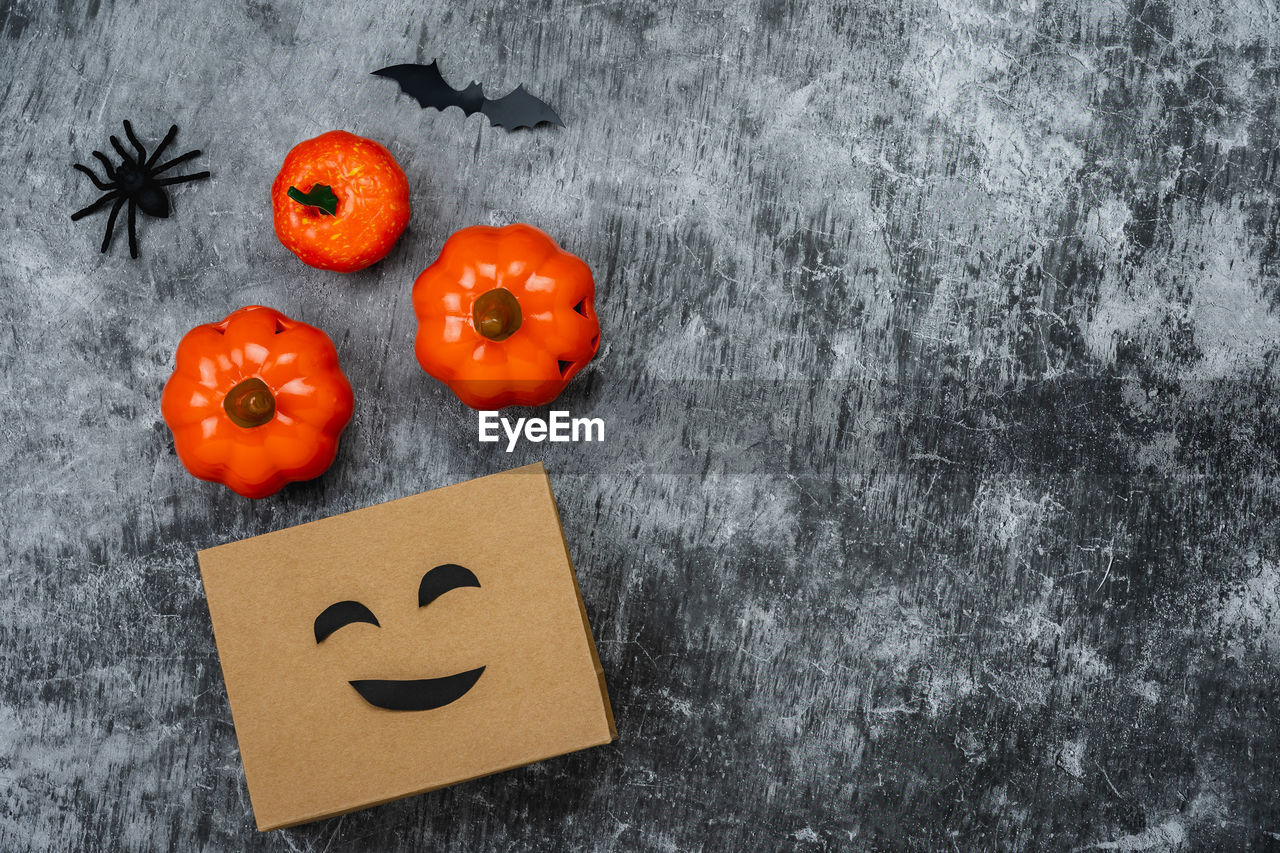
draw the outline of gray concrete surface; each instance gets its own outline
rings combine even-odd
[[[1277,115],[1280,21],[1271,0],[968,2],[964,0],[514,3],[37,3],[0,1],[0,220],[5,246],[0,272],[0,850],[1115,850],[1268,849],[1280,842],[1277,404]],[[194,554],[197,549],[540,459],[547,461],[601,651],[621,735],[614,745],[283,833],[255,834]],[[608,422],[605,444],[503,450],[475,442],[475,417],[413,362],[409,284],[459,226],[516,221],[543,226],[596,270],[604,348],[560,403]],[[249,302],[268,304],[331,333],[358,398],[336,465],[322,478],[255,504],[186,475],[159,415],[159,396],[182,332]],[[266,190],[290,145],[334,127],[383,141],[411,176],[414,220],[390,258],[349,278],[301,267],[273,237]],[[96,252],[104,219],[68,220],[95,192],[72,168],[128,119],[152,142],[177,121],[180,149],[202,146],[213,179],[174,192],[175,217],[142,222],[142,260]],[[434,57],[459,85],[474,77],[500,93],[522,82],[557,108],[568,127],[509,134],[455,112],[421,111],[370,70]]]

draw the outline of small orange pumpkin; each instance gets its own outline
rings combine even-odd
[[[280,242],[307,265],[340,272],[354,272],[379,261],[389,253],[410,219],[409,186],[404,172],[389,151],[378,142],[337,129],[297,144],[288,154],[271,188],[274,228]]]

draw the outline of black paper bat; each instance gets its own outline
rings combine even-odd
[[[541,123],[548,123],[563,127],[563,122],[554,110],[544,102],[530,94],[522,85],[501,98],[491,99],[484,96],[481,84],[473,81],[464,89],[453,89],[442,76],[435,60],[428,65],[403,64],[386,67],[371,73],[395,80],[404,92],[415,98],[423,108],[445,109],[452,106],[460,107],[468,116],[478,112],[489,118],[492,126],[500,126],[508,130],[526,127],[531,128]]]

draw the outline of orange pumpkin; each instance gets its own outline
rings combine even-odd
[[[375,141],[343,131],[331,131],[296,145],[288,154],[271,188],[274,227],[280,242],[307,265],[342,272],[355,272],[379,261],[388,254],[407,225],[410,214],[408,182],[401,167],[387,149]]]
[[[353,413],[353,396],[331,340],[323,331],[262,306],[245,306],[219,322],[197,326],[184,336],[177,349],[175,370],[162,391],[162,414],[173,435],[177,455],[189,472],[200,479],[221,482],[245,497],[260,498],[273,494],[289,482],[316,478],[329,467],[336,455],[339,437]]]
[[[422,368],[445,384],[469,407],[490,410],[512,405],[538,406],[554,400],[598,351],[600,330],[594,307],[594,282],[589,266],[578,257],[560,248],[548,234],[524,223],[504,227],[474,226],[458,231],[447,240],[436,261],[419,275],[413,286],[413,305],[419,322],[414,349]]]

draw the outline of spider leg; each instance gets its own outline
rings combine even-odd
[[[157,186],[164,186],[208,178],[211,174],[207,171],[202,172],[189,175],[178,176],[162,179],[155,182]]]
[[[114,180],[116,175],[114,166],[106,155],[99,151],[95,150],[92,153],[104,166],[107,176],[109,180]]]
[[[176,165],[199,156],[203,151],[196,149],[172,159],[152,169],[152,174],[156,175],[171,168]]]
[[[124,148],[116,136],[112,135],[109,138],[112,145],[125,163],[130,164],[134,163],[133,159],[129,153]]]
[[[134,259],[138,258],[138,247],[136,235],[136,214],[137,206],[135,201],[130,199],[128,207],[128,229],[130,252],[130,256]]]
[[[76,162],[72,167],[87,175],[98,189],[105,191],[115,189],[115,185],[102,182],[90,168]]]
[[[178,130],[177,124],[171,126],[171,127],[166,135],[156,148],[149,159],[146,164],[147,168],[153,166],[163,152],[175,137]]]
[[[109,216],[103,241],[100,250],[101,253],[106,253],[109,247],[112,237],[115,224],[120,210],[125,201],[125,196],[118,197],[113,206]]]
[[[117,190],[106,194],[102,196],[96,201],[89,205],[77,211],[71,215],[71,220],[76,221],[96,211],[108,202],[114,200],[122,194]]]
[[[137,149],[138,155],[138,164],[146,163],[147,154],[145,148],[138,139],[133,130],[131,123],[126,119],[123,124],[129,142]]]

